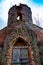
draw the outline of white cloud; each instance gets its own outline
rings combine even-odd
[[[38,6],[31,2],[30,5],[32,12],[33,23],[43,28],[43,6]]]
[[[1,8],[0,12],[0,16],[4,21],[6,24],[7,25],[8,13],[9,8],[13,6],[11,5],[15,5],[15,4],[19,5],[19,3],[25,3],[26,5],[27,1],[28,0],[23,1],[25,0],[5,0],[4,2],[0,4],[0,10]]]
[[[34,18],[38,19],[39,17],[39,22],[41,27],[43,27],[43,21],[42,23],[43,19],[43,6],[37,6],[34,4],[29,0],[24,0],[26,1],[22,0],[6,0],[1,4],[0,5],[0,10],[1,8],[0,12],[0,16],[4,21],[6,24],[7,25],[8,13],[9,8],[13,6],[11,5],[15,5],[15,4],[19,5],[19,3],[23,3],[24,5],[24,3],[31,7],[33,19],[33,21],[35,24],[39,24],[35,22]]]

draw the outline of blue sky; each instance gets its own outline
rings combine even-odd
[[[43,0],[33,0],[31,1],[37,5],[43,5]]]
[[[1,3],[5,0],[0,0],[0,4]]]
[[[7,21],[8,23],[7,19],[8,21],[8,12],[9,8],[16,4],[19,5],[19,3],[27,4],[30,8],[31,6],[32,13],[33,23],[43,28],[43,0],[0,0],[0,29],[5,28],[3,27],[7,26]],[[37,22],[36,23],[36,21],[37,21]]]

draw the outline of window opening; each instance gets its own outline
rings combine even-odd
[[[21,47],[22,48],[18,47],[14,47],[16,48],[13,48],[13,52],[12,61],[12,65],[16,65],[20,64],[21,65],[26,64],[24,65],[29,65],[29,63],[28,52],[27,48],[23,47],[25,48]]]
[[[18,38],[14,46],[13,45],[12,56],[12,63],[10,64],[15,65],[29,65],[29,60],[28,51],[28,47],[26,43],[26,41],[21,38]]]
[[[23,14],[19,13],[17,15],[17,20],[22,20],[22,15]]]

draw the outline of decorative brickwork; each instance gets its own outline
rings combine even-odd
[[[1,62],[5,65],[11,65],[12,59],[12,54],[13,46],[15,46],[16,42],[18,39],[22,39],[25,43],[24,44],[26,43],[26,46],[28,46],[28,51],[29,61],[29,65],[41,65],[40,61],[39,50],[37,46],[37,41],[36,32],[35,34],[32,20],[32,13],[30,7],[28,7],[28,6],[24,4],[20,4],[19,6],[14,6],[9,10],[8,17],[8,23],[7,30],[7,34],[5,38],[4,45],[4,49],[2,53],[2,61]],[[21,18],[17,19],[18,15],[20,17]],[[17,45],[18,47],[18,44]],[[32,55],[32,53],[33,53],[33,54]]]

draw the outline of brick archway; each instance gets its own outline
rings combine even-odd
[[[21,36],[19,36],[15,38],[11,41],[10,42],[9,44],[13,46],[14,45],[16,44],[17,40],[21,39],[21,41],[22,39],[24,43],[29,46],[30,45],[30,41],[26,39],[29,39]]]
[[[29,64],[31,65],[35,65],[35,64],[33,60],[32,49],[30,45],[30,42],[29,41],[25,41],[27,40],[21,37],[19,37],[14,39],[13,38],[12,42],[8,43],[10,44],[9,47],[8,52],[6,58],[7,58],[7,62],[6,65],[11,65],[12,58],[12,54],[13,46],[15,45],[16,47],[17,43],[16,43],[19,39],[23,40],[23,43],[26,44],[22,46],[28,46],[28,47],[27,51],[28,50],[29,61],[30,59]]]

